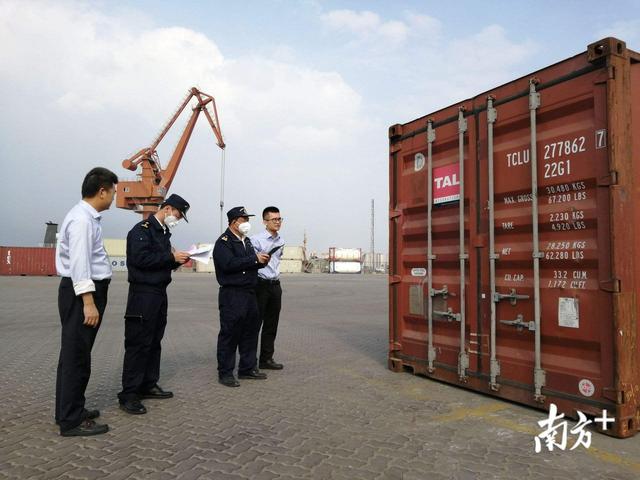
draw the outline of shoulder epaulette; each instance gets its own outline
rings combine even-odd
[[[149,223],[150,222],[146,221],[142,223],[141,222],[141,226],[144,228],[149,228]]]
[[[228,241],[228,237],[225,235],[224,234],[221,238],[220,236],[221,240],[226,241]]]

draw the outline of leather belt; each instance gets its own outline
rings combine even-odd
[[[267,279],[260,277],[258,277],[258,281],[264,283],[278,285],[280,284],[280,280],[278,279]]]

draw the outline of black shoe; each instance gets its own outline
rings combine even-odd
[[[259,368],[261,369],[278,370],[282,370],[283,368],[283,364],[277,363],[272,359],[270,359],[266,361],[261,361],[259,364]]]
[[[244,373],[239,373],[238,378],[241,379],[249,379],[260,380],[267,379],[267,375],[266,374],[261,372],[256,368],[254,368],[254,369],[248,372]]]
[[[232,376],[228,376],[220,377],[218,381],[219,383],[228,387],[239,387],[240,383],[237,381],[235,377],[231,375]]]
[[[161,387],[156,384],[156,385],[149,390],[145,392],[140,395],[142,399],[167,399],[173,397],[173,393],[170,391],[164,391]]]
[[[92,420],[97,418],[101,415],[100,414],[99,410],[96,409],[90,410],[85,409],[83,413],[86,419]]]
[[[92,419],[84,419],[81,424],[74,428],[60,432],[61,436],[69,437],[76,436],[88,436],[97,435],[105,433],[109,431],[108,425],[104,424],[96,424]]]
[[[120,408],[126,412],[130,414],[138,415],[147,413],[147,411],[143,404],[138,400],[127,400],[120,403]]]
[[[99,417],[100,413],[98,409],[90,410],[84,409],[81,415],[83,420],[86,419],[92,420]],[[60,423],[58,419],[55,420],[56,425],[59,425]]]

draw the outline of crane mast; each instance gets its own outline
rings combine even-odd
[[[122,162],[123,168],[133,171],[140,169],[137,180],[129,181],[120,181],[117,185],[117,191],[116,204],[118,208],[129,209],[141,214],[145,219],[157,211],[158,207],[164,200],[175,176],[200,113],[204,114],[214,133],[217,145],[224,151],[225,146],[220,127],[217,110],[214,98],[194,87],[190,89],[182,103],[149,147],[142,149]],[[184,130],[165,169],[161,167],[156,149],[162,140],[180,115],[194,98],[197,100]],[[213,113],[207,107],[211,104]]]

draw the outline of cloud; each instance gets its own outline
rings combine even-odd
[[[226,182],[226,204],[244,204],[258,210],[266,202],[284,205],[288,219],[299,228],[290,231],[290,244],[301,242],[303,224],[326,208],[338,208],[338,198],[325,205],[322,200],[328,190],[320,183],[309,185],[302,180],[319,165],[324,173],[358,171],[365,167],[360,158],[345,168],[345,159],[358,150],[364,152],[362,159],[369,157],[375,147],[359,148],[372,126],[363,111],[361,95],[335,71],[320,70],[294,63],[292,53],[286,47],[276,59],[256,56],[225,56],[211,37],[184,27],[156,27],[149,18],[129,19],[103,13],[81,2],[4,1],[0,2],[0,89],[13,92],[5,102],[0,145],[3,166],[12,157],[12,179],[1,194],[6,203],[28,205],[36,223],[14,210],[9,221],[15,228],[3,230],[0,242],[11,244],[40,241],[43,220],[59,220],[77,198],[78,185],[86,170],[97,164],[110,168],[123,178],[134,176],[120,167],[121,159],[149,144],[192,85],[216,97],[222,130],[228,147]],[[217,232],[218,151],[207,123],[200,119],[171,190],[184,193],[193,207],[189,241],[210,239]],[[104,217],[110,236],[124,236],[137,216],[115,209]],[[182,117],[158,149],[164,166],[186,119]],[[308,228],[312,244],[324,249],[332,232],[315,223]],[[334,180],[330,188],[348,191],[348,179],[341,177]],[[40,203],[31,196],[35,190],[48,201]],[[298,201],[302,197],[319,199],[316,205]],[[344,225],[337,221],[335,230],[344,230]],[[345,237],[362,235],[350,231]]]
[[[405,12],[405,20],[384,20],[376,13],[369,11],[357,11],[345,9],[333,10],[320,15],[320,19],[325,26],[333,30],[346,32],[355,35],[360,41],[371,42],[384,42],[384,48],[397,47],[403,45],[410,36],[429,32],[434,35],[439,33],[441,22],[429,16]]]
[[[615,37],[626,42],[628,47],[636,50],[640,49],[640,19],[636,18],[622,21],[618,21],[607,27],[600,29],[596,35],[595,38],[599,39],[610,36]]]

